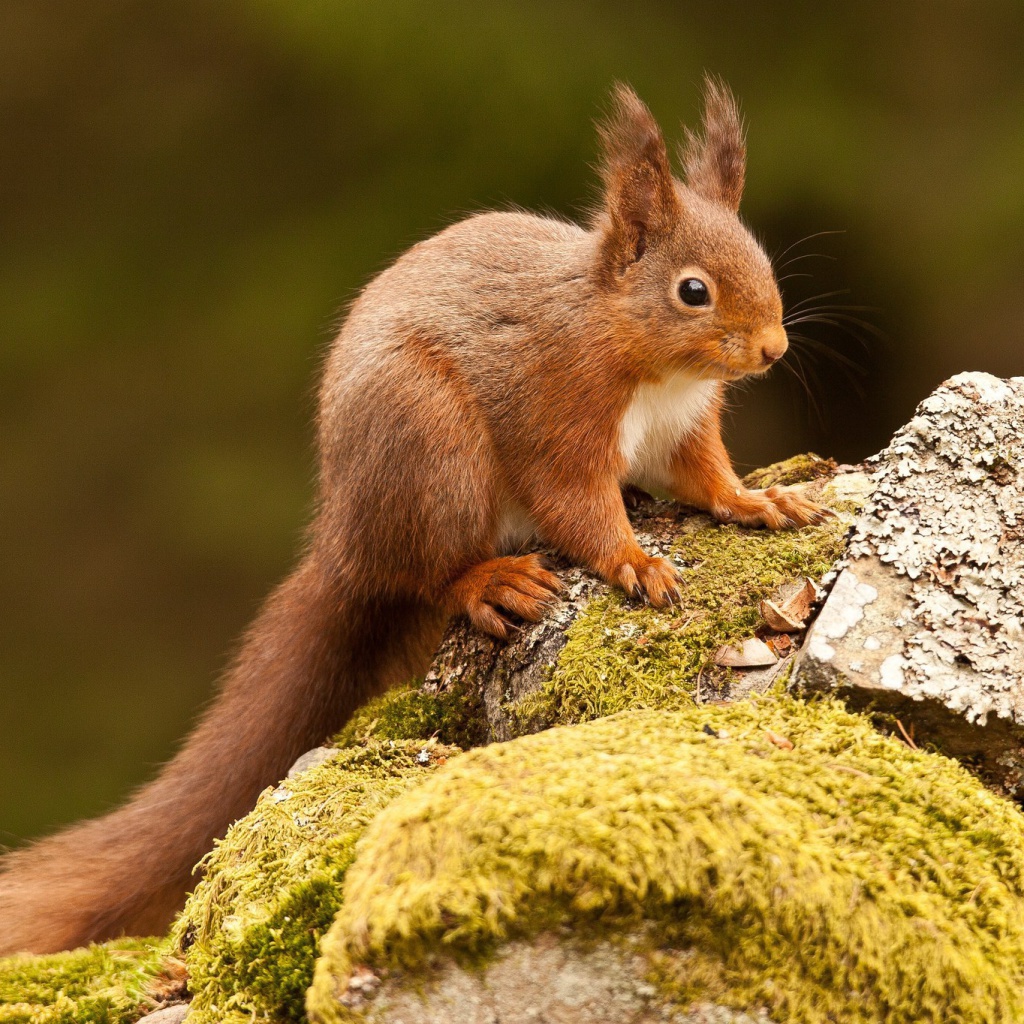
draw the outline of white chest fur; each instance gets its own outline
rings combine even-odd
[[[622,418],[619,435],[620,451],[627,464],[627,482],[658,490],[666,488],[670,482],[668,470],[671,457],[679,441],[698,425],[720,386],[717,381],[699,380],[681,372],[659,382],[640,384]]]

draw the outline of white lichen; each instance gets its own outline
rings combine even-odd
[[[1024,511],[1024,378],[999,379],[984,373],[963,373],[947,381],[919,405],[915,416],[873,460],[872,492],[849,543],[847,564],[808,639],[807,656],[845,685],[874,687],[917,700],[935,700],[970,723],[984,724],[992,714],[1015,724],[1024,724],[1024,532],[1021,522]],[[877,590],[867,601],[858,592],[869,578]]]

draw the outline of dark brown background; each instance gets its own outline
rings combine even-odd
[[[814,276],[784,282],[788,300],[837,289],[882,336],[855,338],[822,326],[814,337],[856,365],[803,353],[810,394],[784,370],[738,391],[729,430],[738,461],[747,467],[809,448],[852,461],[877,449],[937,382],[963,368],[1021,374],[1024,303],[1024,20],[1020,3],[846,0],[842,3],[653,2],[608,3],[255,0],[5,0],[0,12],[0,842],[13,843],[114,804],[169,753],[206,697],[235,637],[295,554],[310,498],[312,393],[319,359],[338,311],[365,279],[409,244],[467,211],[512,204],[574,216],[593,195],[594,119],[614,78],[630,80],[670,130],[695,114],[702,70],[716,70],[735,86],[751,124],[747,217],[775,254],[815,231],[844,231],[798,244],[788,255],[822,254],[788,267]]]

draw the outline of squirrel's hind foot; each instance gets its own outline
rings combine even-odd
[[[557,576],[545,569],[542,555],[532,554],[523,556],[505,556],[488,560],[471,568],[454,582],[449,589],[446,604],[451,613],[464,613],[478,629],[499,639],[508,640],[517,629],[514,619],[536,622],[540,620],[563,588]]]
[[[719,521],[725,523],[731,522],[750,527],[764,526],[770,529],[801,527],[817,523],[834,515],[832,511],[806,497],[799,488],[775,486],[762,491],[739,489],[736,494],[721,501],[712,508],[712,515]]]

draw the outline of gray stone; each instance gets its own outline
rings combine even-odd
[[[968,760],[987,777],[1014,795],[1021,791],[1024,774],[1024,398],[1024,377],[1002,380],[983,373],[963,373],[947,381],[920,404],[913,418],[871,462],[873,490],[849,542],[848,558],[799,655],[794,680],[799,687],[839,689],[855,707],[871,706],[896,716],[918,743],[935,745],[951,755]]]
[[[465,969],[448,960],[439,963],[427,978],[394,973],[371,985],[361,981],[354,1005],[370,1024],[524,1024],[772,1024],[760,1010],[750,1014],[707,1003],[683,1010],[669,1003],[646,978],[649,969],[646,957],[617,943],[603,942],[582,947],[547,933],[529,942],[510,942],[484,970]]]
[[[156,1011],[139,1019],[138,1024],[181,1024],[185,1021],[189,1008],[189,1004],[184,1003],[173,1005]]]
[[[323,763],[338,755],[338,749],[334,747],[321,746],[312,749],[301,755],[291,767],[287,774],[287,778],[291,778],[300,773]]]

